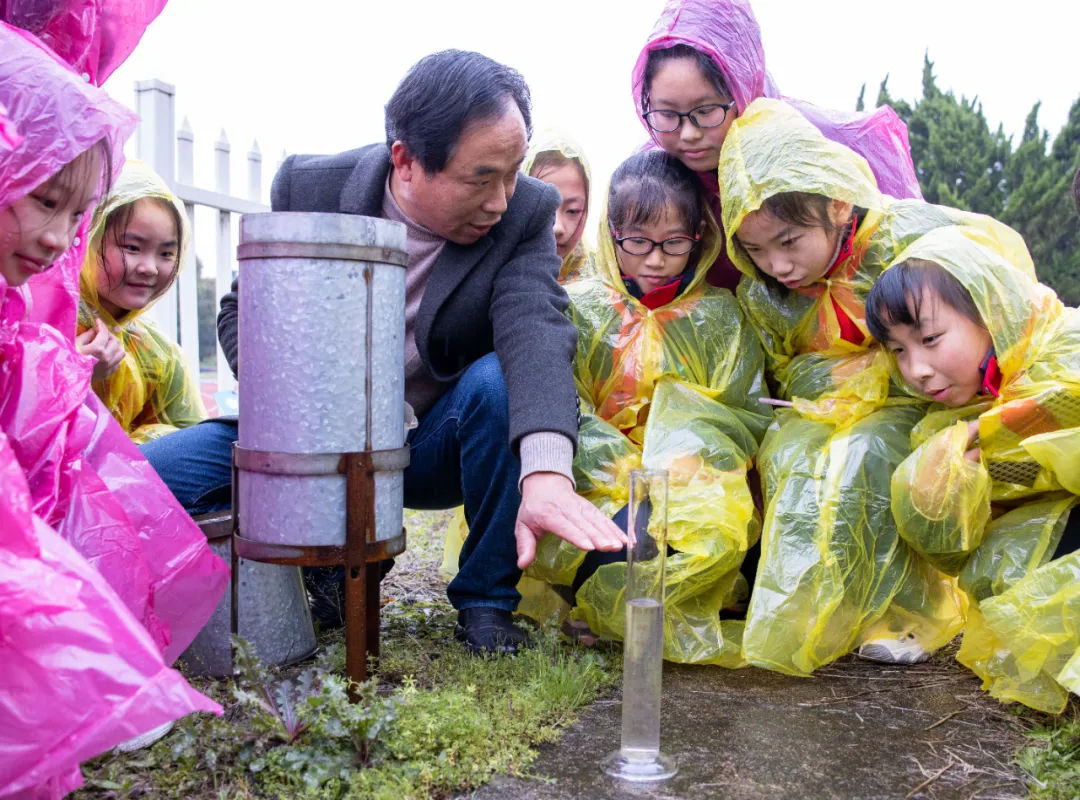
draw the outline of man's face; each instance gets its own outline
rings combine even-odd
[[[396,200],[411,219],[451,242],[466,245],[474,243],[499,222],[516,187],[517,174],[526,154],[527,139],[524,121],[516,104],[509,100],[502,116],[474,121],[463,129],[448,161],[441,171],[428,174],[399,141],[394,144],[392,154],[397,181],[392,181]]]

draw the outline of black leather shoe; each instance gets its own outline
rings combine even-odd
[[[455,639],[464,643],[470,652],[477,655],[498,654],[515,655],[520,646],[527,644],[528,638],[525,633],[514,625],[511,612],[493,607],[475,607],[459,611],[454,633]]]

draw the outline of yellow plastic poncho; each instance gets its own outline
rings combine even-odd
[[[577,142],[565,132],[553,128],[540,132],[534,137],[522,167],[522,172],[531,176],[534,162],[540,153],[554,152],[569,160],[575,161],[580,164],[585,176],[586,200],[586,218],[588,214],[588,209],[592,187],[591,171],[583,150]],[[573,251],[563,259],[558,281],[563,284],[595,274],[595,269],[592,257],[583,240],[579,240]]]
[[[740,622],[719,620],[719,612],[746,590],[738,571],[747,549],[757,539],[759,523],[746,479],[754,453],[771,416],[768,408],[757,401],[764,393],[761,349],[730,292],[709,286],[704,277],[722,245],[713,220],[709,216],[695,276],[680,296],[652,311],[629,294],[620,276],[611,233],[602,234],[597,259],[598,277],[569,284],[570,315],[580,333],[574,369],[583,411],[575,469],[578,491],[611,516],[627,502],[627,473],[638,466],[669,470],[668,543],[671,549],[666,568],[664,658],[672,661],[740,666]],[[602,565],[579,589],[574,615],[603,637],[623,638],[626,563]],[[529,574],[557,584],[570,584],[585,553],[547,537]]]
[[[79,334],[92,327],[96,318],[101,319],[113,334],[119,338],[127,354],[119,368],[103,381],[94,383],[93,389],[134,442],[142,443],[198,422],[207,416],[196,378],[189,368],[183,351],[149,320],[141,318],[153,301],[144,308],[132,310],[117,321],[101,304],[98,293],[98,267],[108,217],[114,210],[143,198],[155,198],[174,205],[183,224],[188,220],[183,205],[170,191],[161,178],[141,161],[127,161],[109,196],[95,210],[86,257],[80,276]],[[187,225],[180,232],[179,265],[183,259],[189,243]]]
[[[793,108],[780,100],[757,99],[731,125],[723,147],[718,172],[728,253],[744,276],[737,293],[743,307],[761,337],[768,369],[783,397],[817,401],[805,407],[835,421],[836,407],[856,403],[855,416],[881,404],[888,395],[889,361],[876,355],[876,349],[842,340],[835,305],[840,307],[865,337],[870,338],[862,305],[875,279],[902,249],[930,229],[961,224],[981,229],[1033,277],[1034,268],[1022,236],[990,217],[914,200],[896,200],[880,193],[865,160],[844,146],[826,138]],[[851,203],[866,212],[854,239],[852,256],[815,285],[790,291],[763,280],[752,261],[733,238],[744,218],[776,194],[795,191],[813,193]],[[871,365],[874,381],[865,373]]]
[[[1064,709],[1068,691],[1080,691],[1080,557],[1074,554],[1047,563],[1061,538],[1069,511],[1080,503],[1080,312],[1063,306],[1053,291],[1029,277],[1024,260],[1017,268],[1010,253],[977,229],[960,228],[936,230],[915,241],[897,259],[920,258],[940,264],[968,290],[991,336],[1002,379],[999,398],[980,398],[964,408],[935,410],[916,430],[912,442],[918,445],[892,476],[893,512],[904,540],[940,567],[955,574],[974,604],[958,659],[981,677],[992,695],[1054,713]],[[979,461],[967,460],[969,420],[978,419]]]
[[[749,663],[795,675],[807,675],[868,639],[914,634],[925,649],[932,650],[948,641],[963,625],[963,604],[953,582],[914,556],[898,536],[889,507],[890,474],[910,451],[909,433],[925,407],[891,381],[889,356],[868,337],[863,302],[875,279],[904,244],[928,229],[957,223],[960,213],[912,200],[897,201],[880,194],[866,161],[846,147],[829,140],[784,102],[762,99],[752,102],[728,130],[718,169],[729,256],[744,275],[738,287],[738,299],[762,341],[770,377],[779,396],[795,401],[795,409],[779,412],[757,456],[766,504],[761,558],[744,634],[744,653]],[[790,291],[766,282],[734,238],[744,218],[775,194],[799,191],[851,202],[862,215],[849,255],[824,278],[808,287]],[[837,305],[865,338],[858,345],[842,338]],[[984,218],[1005,239],[1020,237]]]
[[[569,283],[570,316],[579,330],[575,375],[582,407],[578,452],[573,465],[577,491],[611,517],[628,502],[629,471],[642,466],[669,471],[668,542],[673,551],[666,563],[664,658],[671,661],[741,667],[741,621],[720,619],[720,610],[746,595],[746,585],[738,570],[746,551],[757,539],[760,523],[747,483],[747,472],[772,414],[758,399],[765,395],[760,345],[730,292],[707,285],[704,277],[722,245],[714,222],[709,215],[694,279],[678,298],[652,311],[629,295],[621,279],[610,234],[603,225],[595,277]],[[549,535],[539,541],[536,558],[517,587],[523,596],[518,611],[539,620],[566,613],[565,592],[552,591],[552,586],[570,587],[586,553]],[[573,614],[604,638],[623,639],[625,562],[602,565],[580,588]],[[452,575],[466,530],[460,522],[450,530],[442,570]]]

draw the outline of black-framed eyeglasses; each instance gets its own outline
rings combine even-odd
[[[646,237],[635,236],[631,237],[621,237],[614,233],[614,239],[617,245],[626,253],[637,256],[648,256],[654,248],[660,247],[663,253],[672,256],[684,255],[689,253],[696,247],[700,237],[675,236],[661,241],[652,240]]]
[[[683,118],[688,118],[693,125],[701,129],[715,128],[723,124],[726,118],[727,113],[735,104],[735,100],[720,104],[707,104],[696,107],[685,113],[672,110],[652,110],[643,114],[645,121],[652,130],[659,132],[674,132],[681,128]]]

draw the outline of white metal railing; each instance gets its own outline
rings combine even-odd
[[[216,285],[214,314],[222,296],[230,290],[234,259],[232,239],[232,215],[268,211],[270,207],[262,203],[262,158],[256,141],[247,155],[247,198],[230,195],[230,146],[223,129],[214,147],[215,188],[211,190],[194,185],[194,135],[186,119],[178,131],[175,126],[175,87],[158,80],[145,80],[136,82],[136,110],[140,118],[136,136],[136,155],[157,172],[184,203],[190,225],[191,243],[178,279],[166,294],[147,312],[165,333],[176,338],[194,369],[199,367],[199,327],[197,293],[198,278],[195,249],[195,205],[217,209],[216,242],[213,265]],[[214,325],[217,355],[216,380],[218,392],[235,389],[235,382],[223,352],[216,342],[216,325]]]

